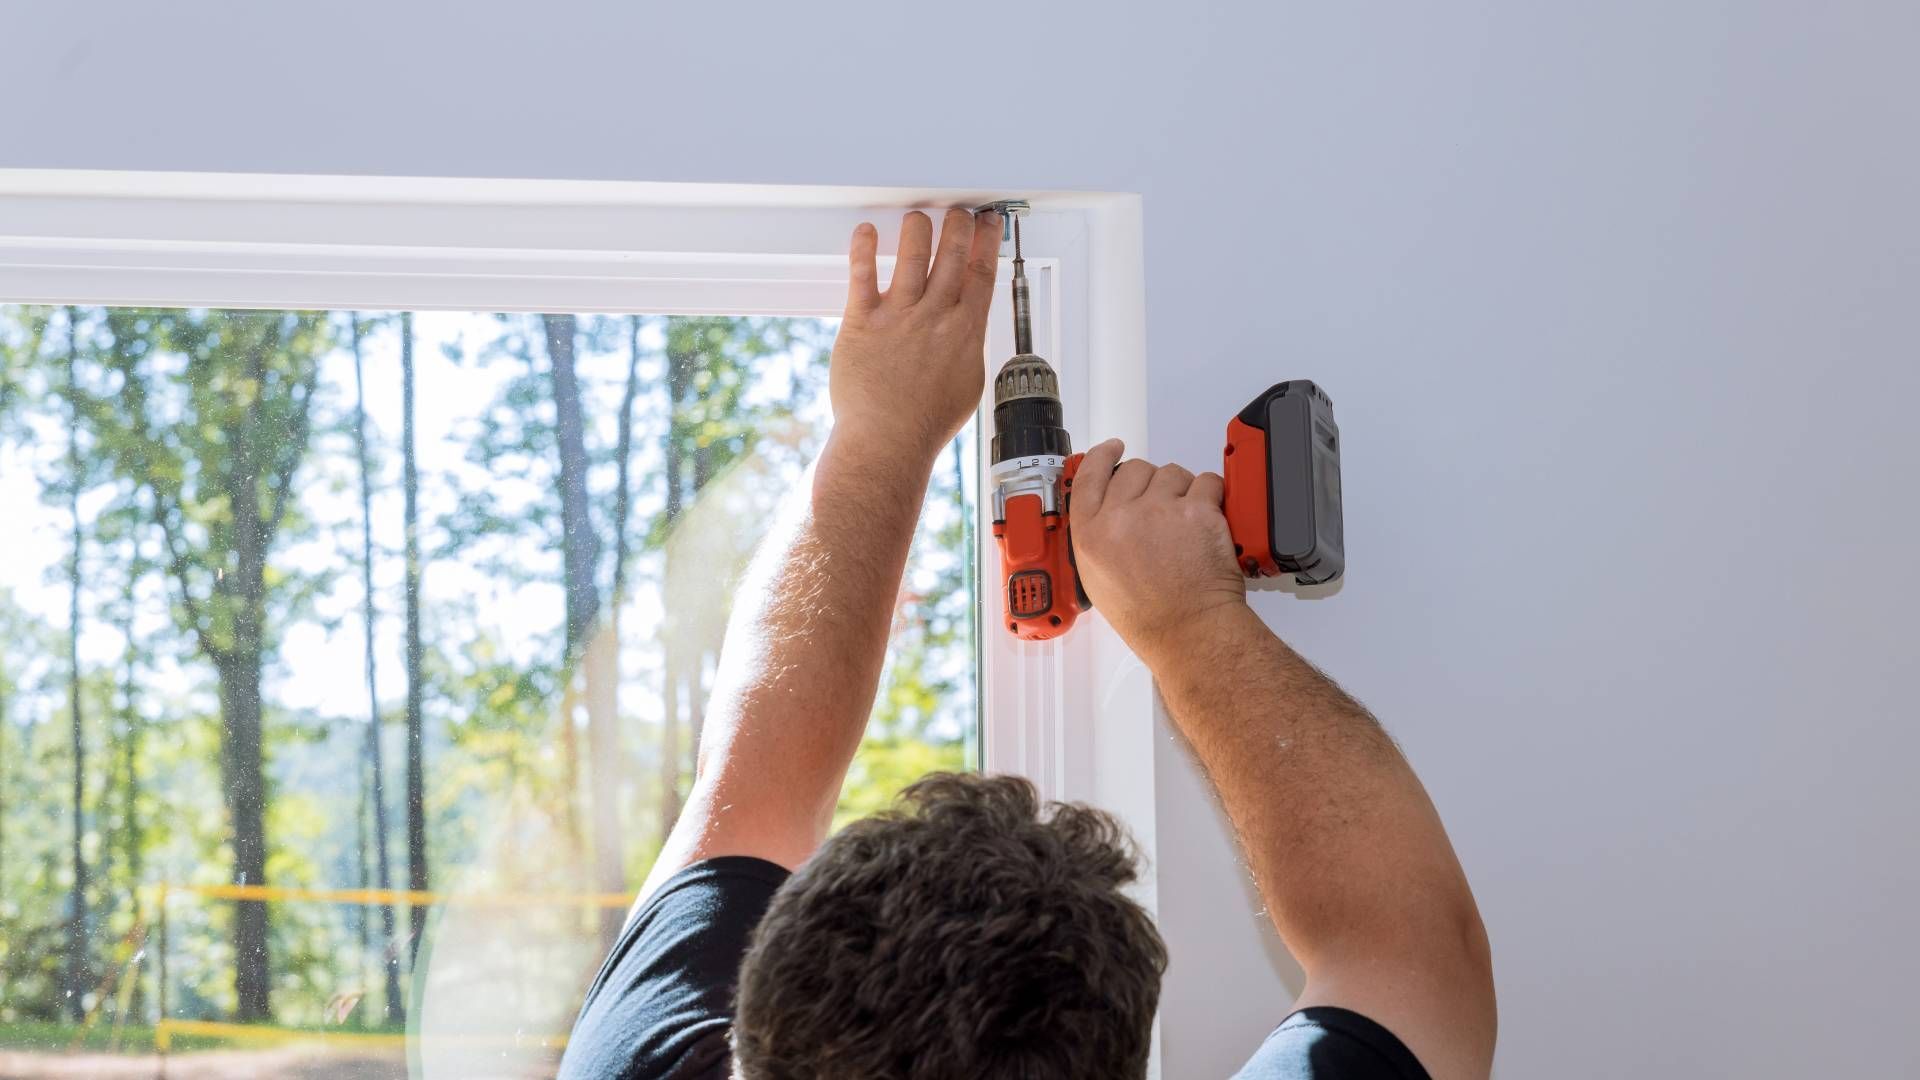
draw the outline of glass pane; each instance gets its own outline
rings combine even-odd
[[[827,429],[826,362],[837,321],[806,318],[0,308],[0,634],[8,653],[0,678],[0,1076],[153,1075],[155,1049],[170,1049],[167,1076],[405,1076],[410,1052],[426,1076],[549,1076],[576,1006],[685,795],[733,588],[778,499],[796,484]],[[842,798],[842,819],[876,808],[922,772],[969,766],[977,706],[971,561],[977,466],[971,431],[942,457],[920,522],[873,722]]]

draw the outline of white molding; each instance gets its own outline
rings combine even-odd
[[[573,310],[627,313],[839,315],[845,292],[845,273],[836,258],[800,256],[741,257],[682,254],[325,245],[27,239],[0,236],[0,297],[7,302],[152,306],[513,311]]]
[[[440,206],[462,204],[598,207],[767,208],[776,209],[867,210],[979,205],[994,199],[1018,196],[1052,211],[1084,211],[1138,203],[1138,196],[1103,192],[922,187],[915,188],[844,185],[790,185],[453,177],[430,177],[0,168],[0,199],[21,196],[82,197],[92,199],[180,199],[228,202],[269,198],[284,202],[409,203]]]

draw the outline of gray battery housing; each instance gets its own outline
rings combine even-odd
[[[1245,421],[1266,428],[1269,454],[1269,512],[1275,562],[1301,585],[1325,584],[1339,578],[1345,569],[1339,433],[1329,396],[1311,380],[1294,380],[1275,386],[1247,411],[1256,415],[1264,403],[1264,425],[1243,414]]]

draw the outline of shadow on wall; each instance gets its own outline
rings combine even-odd
[[[1249,579],[1247,587],[1250,592],[1266,593],[1273,592],[1290,594],[1299,600],[1321,600],[1335,597],[1342,591],[1346,579],[1345,574],[1331,582],[1313,585],[1299,585],[1291,574],[1276,577]]]

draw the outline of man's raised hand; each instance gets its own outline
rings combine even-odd
[[[955,209],[945,213],[936,256],[933,227],[926,213],[910,212],[903,219],[894,273],[885,293],[878,288],[876,229],[865,223],[856,228],[851,242],[849,296],[829,370],[829,388],[837,430],[880,441],[903,452],[929,457],[955,436],[978,406],[985,380],[984,343],[987,317],[997,273],[1001,223],[999,214]]]

